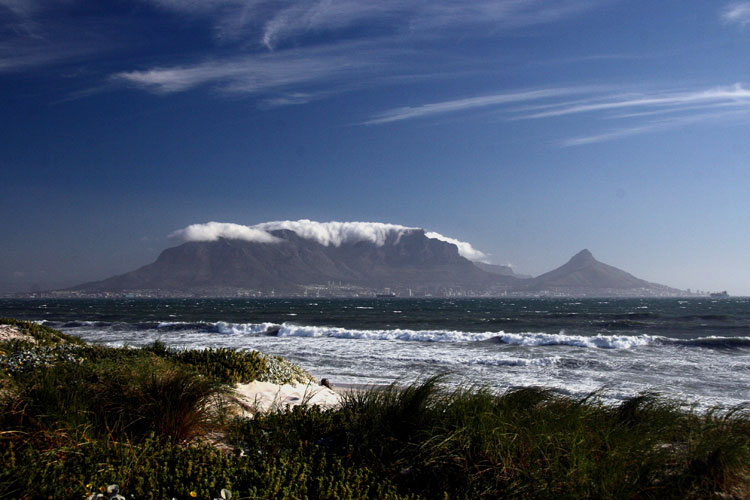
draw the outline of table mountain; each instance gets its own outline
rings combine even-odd
[[[156,290],[214,295],[233,289],[246,289],[298,294],[307,286],[325,286],[330,285],[359,287],[376,291],[387,287],[393,289],[413,289],[421,294],[452,288],[459,288],[480,291],[515,285],[518,279],[485,272],[460,255],[456,246],[448,242],[426,237],[423,230],[418,229],[398,234],[391,234],[382,245],[364,241],[327,246],[289,230],[270,231],[279,241],[272,244],[236,239],[219,238],[215,241],[192,241],[164,250],[154,262],[134,271],[100,281],[76,286],[73,290],[89,293]]]

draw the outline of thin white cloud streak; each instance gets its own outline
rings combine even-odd
[[[18,72],[44,66],[63,65],[73,61],[85,59],[107,49],[105,44],[95,46],[91,44],[83,45],[77,42],[53,42],[42,39],[26,38],[19,40],[13,40],[0,44],[0,73]]]
[[[272,221],[249,226],[232,223],[211,222],[200,224],[193,224],[171,233],[168,238],[184,241],[215,241],[221,238],[236,239],[261,243],[278,243],[283,240],[275,236],[271,232],[283,230],[292,231],[302,238],[314,241],[322,245],[339,247],[343,244],[351,244],[361,242],[369,242],[381,247],[388,242],[397,243],[403,235],[422,229],[394,224],[375,222],[319,222],[305,219],[294,221]],[[474,248],[470,243],[447,237],[435,232],[426,232],[425,237],[449,243],[455,246],[461,256],[473,261],[488,259],[486,254]]]
[[[734,24],[738,24],[743,27],[749,25],[750,25],[750,2],[735,2],[725,6],[721,13],[721,18],[725,23]]]
[[[721,104],[725,102],[735,102],[750,105],[750,90],[745,89],[738,83],[731,87],[719,87],[703,91],[674,93],[668,94],[645,96],[629,99],[567,106],[563,103],[559,109],[521,116],[522,119],[534,119],[556,117],[566,115],[627,108],[644,107],[656,107],[661,106],[668,107],[689,105],[703,103],[712,103]]]
[[[391,29],[397,28],[399,19],[407,19],[412,14],[410,6],[402,1],[384,0],[377,1],[343,0],[336,1],[323,0],[314,2],[304,2],[298,3],[281,10],[265,23],[262,35],[262,44],[272,50],[276,47],[278,43],[287,39],[297,37],[307,32],[333,31],[340,30],[365,21],[381,23],[387,20],[391,25]]]
[[[0,0],[0,6],[5,8],[18,16],[27,17],[34,13],[47,7],[56,4],[66,3],[66,0]]]
[[[270,108],[304,104],[321,98],[328,94],[324,92],[319,93],[299,92],[294,92],[266,99],[261,103],[261,108]]]
[[[636,94],[632,93],[623,93],[621,87],[613,87],[598,86],[594,87],[583,87],[581,92],[586,94],[583,98],[569,100],[530,104],[526,104],[513,107],[509,112],[513,114],[516,118],[508,118],[515,120],[530,114],[533,112],[538,112],[542,110],[556,110],[563,106],[584,105],[628,98],[632,98]],[[619,92],[616,94],[608,94],[606,93],[615,91]],[[582,91],[591,89],[588,93]]]
[[[320,49],[321,50],[291,51],[280,54],[263,54],[222,61],[210,61],[195,65],[158,68],[139,71],[120,72],[111,76],[112,81],[132,84],[154,92],[163,93],[181,92],[195,87],[212,84],[224,91],[250,94],[264,91],[275,90],[294,85],[313,84],[317,82],[346,80],[353,71],[375,71],[379,64],[378,60],[370,59],[365,55],[354,57],[340,51]],[[301,91],[290,95],[303,95]]]
[[[726,102],[722,103],[714,103],[662,108],[656,110],[616,114],[606,117],[610,119],[617,119],[640,118],[652,116],[664,115],[680,113],[687,113],[695,111],[700,111],[708,109],[739,108],[745,107],[747,105],[742,102]]]
[[[731,119],[750,117],[750,109],[744,110],[737,110],[729,112],[705,113],[655,121],[631,127],[618,129],[603,133],[567,139],[560,142],[561,147],[572,147],[581,146],[610,141],[627,137],[654,132],[664,131],[694,124],[709,122],[725,122]]]
[[[546,89],[488,95],[426,104],[412,107],[408,106],[396,108],[382,112],[363,122],[362,125],[376,125],[427,117],[440,114],[453,113],[526,101],[530,101],[582,92],[582,89],[570,88],[560,88],[558,89]]]
[[[560,141],[560,146],[565,147],[572,147],[588,145],[597,143],[610,141],[665,129],[670,127],[663,125],[651,124],[649,125],[643,125],[629,128],[625,128],[608,132],[586,136],[571,138]]]

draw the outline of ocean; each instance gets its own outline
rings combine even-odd
[[[0,299],[0,316],[39,322],[94,343],[141,346],[158,339],[175,348],[230,347],[280,355],[303,366],[317,378],[327,377],[333,384],[371,384],[406,383],[435,374],[446,374],[446,385],[480,386],[499,391],[536,385],[580,398],[597,390],[604,402],[614,402],[648,390],[702,409],[735,406],[750,401],[750,298],[709,299],[549,299],[545,298],[459,299],[199,299],[37,300]]]

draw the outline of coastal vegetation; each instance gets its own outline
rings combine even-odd
[[[134,499],[219,498],[223,488],[235,499],[268,498],[377,499],[490,498],[552,499],[563,498],[718,498],[750,498],[750,414],[745,407],[698,412],[652,394],[642,394],[615,405],[604,405],[595,393],[580,399],[532,387],[497,393],[479,386],[447,390],[438,376],[404,387],[393,386],[345,394],[340,407],[329,409],[305,405],[246,418],[237,416],[232,397],[232,384],[257,380],[279,383],[311,381],[307,372],[281,359],[255,352],[214,349],[195,351],[173,350],[158,341],[143,348],[94,346],[41,325],[12,320],[0,320],[21,334],[0,344],[0,498],[85,498],[117,483],[121,495]]]

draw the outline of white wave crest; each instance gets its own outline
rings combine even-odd
[[[495,332],[486,332],[478,333],[442,330],[412,330],[404,329],[382,330],[361,330],[336,327],[302,326],[284,323],[278,333],[278,337],[330,337],[348,339],[391,340],[437,342],[470,342],[487,340],[496,336]]]
[[[221,321],[216,323],[216,329],[219,333],[226,334],[249,335],[257,335],[265,333],[271,329],[279,326],[277,324],[269,322],[257,323],[230,323]]]
[[[564,345],[589,348],[624,349],[649,345],[661,339],[661,337],[648,335],[630,336],[599,335],[593,336],[586,336],[568,335],[561,331],[559,334],[536,333],[500,333],[496,335],[496,339],[504,343],[513,345],[534,346],[543,346]]]
[[[515,366],[524,367],[528,366],[545,367],[557,365],[561,362],[562,358],[558,356],[549,356],[551,357],[533,358],[478,358],[471,360],[471,363],[486,366]]]

